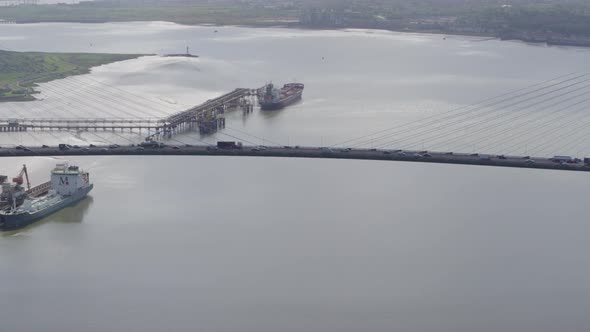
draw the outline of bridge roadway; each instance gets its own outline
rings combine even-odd
[[[233,156],[266,157],[324,158],[329,159],[348,159],[416,162],[474,165],[504,167],[577,171],[590,171],[590,167],[580,161],[573,163],[559,163],[547,158],[531,158],[520,156],[504,156],[476,154],[463,154],[455,153],[369,149],[281,146],[245,146],[241,149],[219,149],[213,146],[202,145],[168,146],[157,148],[142,148],[133,145],[125,146],[99,146],[72,148],[68,150],[61,150],[57,147],[28,147],[0,148],[0,157],[66,156],[94,156],[117,155],[200,156]]]

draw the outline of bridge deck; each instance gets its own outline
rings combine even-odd
[[[423,153],[416,151],[412,151],[365,149],[333,149],[314,147],[244,147],[240,149],[218,149],[211,146],[197,145],[195,146],[168,146],[161,148],[150,148],[142,149],[135,146],[123,146],[116,148],[98,147],[61,150],[56,147],[43,148],[37,147],[29,147],[25,149],[9,148],[0,148],[0,157],[49,156],[61,156],[142,155],[212,156],[284,157],[309,158],[345,159],[419,162],[490,166],[557,170],[580,171],[589,172],[590,167],[581,162],[569,163],[558,163],[548,158],[531,158],[519,156],[496,156],[434,152]]]

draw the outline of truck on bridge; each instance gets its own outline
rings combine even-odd
[[[161,148],[165,147],[165,144],[161,142],[153,141],[155,140],[150,140],[148,139],[139,144],[140,147],[147,148]]]
[[[229,141],[218,141],[217,144],[217,148],[220,149],[242,149],[242,144],[241,142]]]

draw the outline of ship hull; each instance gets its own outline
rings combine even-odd
[[[93,187],[92,183],[71,195],[63,198],[62,200],[57,203],[42,210],[31,213],[27,212],[16,214],[6,214],[0,215],[0,230],[7,231],[23,228],[31,224],[64,208],[81,200],[86,197],[88,193],[92,190]]]
[[[278,110],[290,105],[300,100],[301,98],[301,93],[297,93],[297,94],[281,100],[274,102],[266,102],[262,101],[260,102],[260,106],[262,110]]]

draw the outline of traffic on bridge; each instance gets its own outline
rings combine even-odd
[[[139,144],[125,145],[112,144],[108,145],[96,145],[82,146],[62,144],[58,146],[49,146],[33,147],[19,146],[0,149],[0,157],[65,156],[143,155],[148,156],[158,155],[201,156],[224,156],[269,157],[314,158],[337,159],[347,159],[415,162],[488,166],[579,171],[590,172],[590,158],[579,159],[568,156],[555,156],[551,158],[540,158],[528,156],[496,155],[473,153],[463,153],[405,150],[315,147],[303,146],[247,146],[234,142],[221,141],[214,145],[170,145],[153,141],[147,141]]]

